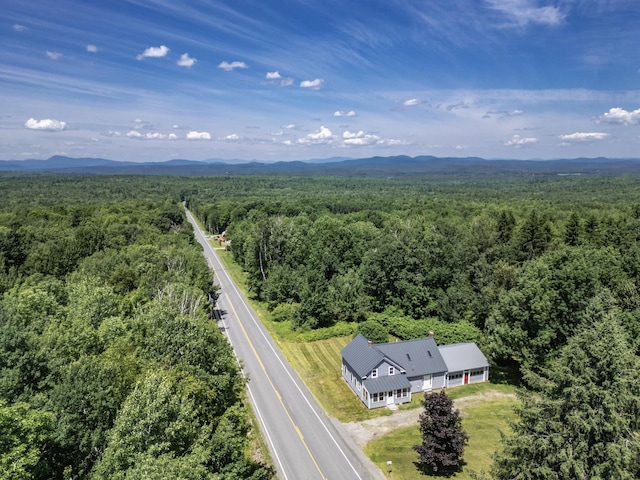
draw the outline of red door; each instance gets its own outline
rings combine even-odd
[[[469,383],[469,373],[467,372],[465,372],[464,377],[464,383],[465,385]]]

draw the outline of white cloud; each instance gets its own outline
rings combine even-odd
[[[189,140],[211,140],[211,136],[209,132],[204,131],[202,132],[195,131],[191,131],[186,134],[186,139]]]
[[[136,130],[130,130],[126,135],[127,137],[132,138],[146,140],[166,140],[164,139],[174,140],[178,138],[177,135],[172,133],[167,135],[159,132],[153,132],[141,133]]]
[[[231,134],[224,137],[225,140],[232,140],[230,141],[240,140],[240,138],[237,134],[233,133],[235,134]]]
[[[514,24],[523,26],[529,23],[535,23],[549,25],[559,25],[564,21],[565,15],[559,8],[551,6],[538,7],[536,0],[488,0],[490,7],[506,15]]]
[[[328,144],[333,142],[333,135],[330,129],[322,125],[319,130],[314,133],[311,133],[302,138],[298,139],[298,143],[303,144]]]
[[[21,32],[26,30],[26,27],[20,24],[14,24],[12,27],[14,31],[16,31]]]
[[[86,51],[89,52],[94,53],[98,51],[98,47],[92,44],[88,44],[86,47]]]
[[[418,99],[414,98],[406,100],[403,102],[403,106],[407,107],[414,106],[420,104],[420,102]]]
[[[222,61],[218,66],[218,68],[220,68],[226,71],[232,71],[237,68],[241,68],[244,69],[248,68],[248,67],[245,62],[238,61],[234,61],[230,63],[226,61]]]
[[[287,129],[295,129],[296,127],[296,125],[294,124],[286,124],[288,125],[283,125],[282,128]]]
[[[53,60],[57,60],[63,56],[63,54],[58,52],[46,51],[46,55],[51,59]]]
[[[522,137],[519,135],[514,135],[511,140],[505,143],[506,146],[515,146],[517,149],[525,145],[530,144],[537,143],[539,138],[531,137]]]
[[[320,89],[323,85],[325,80],[317,78],[313,80],[305,80],[300,82],[300,87],[304,88],[308,88],[316,90]]]
[[[265,79],[270,83],[276,83],[282,86],[288,86],[292,85],[294,81],[293,78],[286,77],[286,78],[281,75],[277,70],[273,72],[267,72]]]
[[[594,132],[575,132],[577,133],[560,135],[559,138],[566,144],[581,142],[599,141],[606,138],[610,135],[606,133]]]
[[[376,135],[370,134],[365,134],[362,130],[356,133],[352,133],[348,131],[345,131],[342,136],[343,138],[343,143],[346,145],[357,145],[359,146],[368,145],[384,143],[382,139]]]
[[[609,111],[605,113],[598,119],[598,123],[602,122],[607,123],[629,125],[634,125],[640,123],[640,108],[633,111],[628,111],[619,107],[615,107],[610,109]]]
[[[159,46],[161,47],[150,47],[144,50],[144,53],[138,54],[136,58],[139,60],[141,60],[146,57],[157,58],[165,57],[168,53],[170,49],[164,45]]]
[[[194,65],[197,61],[197,59],[190,57],[188,53],[183,53],[177,63],[177,65],[180,66],[189,68]]]
[[[337,111],[334,113],[334,117],[352,117],[356,116],[356,112],[352,110],[348,111]]]
[[[47,119],[37,120],[33,118],[29,118],[24,124],[26,128],[34,130],[59,131],[66,130],[66,122],[60,121],[53,119]]]

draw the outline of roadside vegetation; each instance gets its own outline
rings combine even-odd
[[[217,297],[211,274],[179,202],[179,195],[167,181],[155,183],[158,189],[152,191],[144,179],[26,176],[0,179],[0,479],[103,479],[166,478],[269,480],[274,473],[252,426],[244,390],[245,386],[230,347],[210,317],[211,303]]]

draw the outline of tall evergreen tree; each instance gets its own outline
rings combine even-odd
[[[535,390],[521,393],[522,405],[519,409],[519,419],[513,426],[514,434],[503,439],[504,450],[496,456],[491,472],[495,479],[549,480],[606,479],[640,479],[640,385],[637,381],[640,362],[628,342],[627,334],[619,322],[609,300],[601,296],[594,300],[584,328],[571,338],[545,377],[532,375],[528,382],[535,386]]]
[[[424,474],[445,474],[457,471],[462,465],[464,448],[468,440],[468,436],[462,427],[462,420],[458,410],[453,411],[453,402],[444,391],[437,393],[426,393],[422,402],[424,410],[419,419],[419,427],[422,438],[422,444],[413,446],[419,455],[418,461],[419,467]]]

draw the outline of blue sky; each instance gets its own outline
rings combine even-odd
[[[47,158],[55,154],[137,161],[221,158],[265,161],[382,155],[480,156],[490,158],[640,157],[640,0],[240,0],[226,1],[130,0],[96,1],[4,0],[0,14],[0,159]]]

